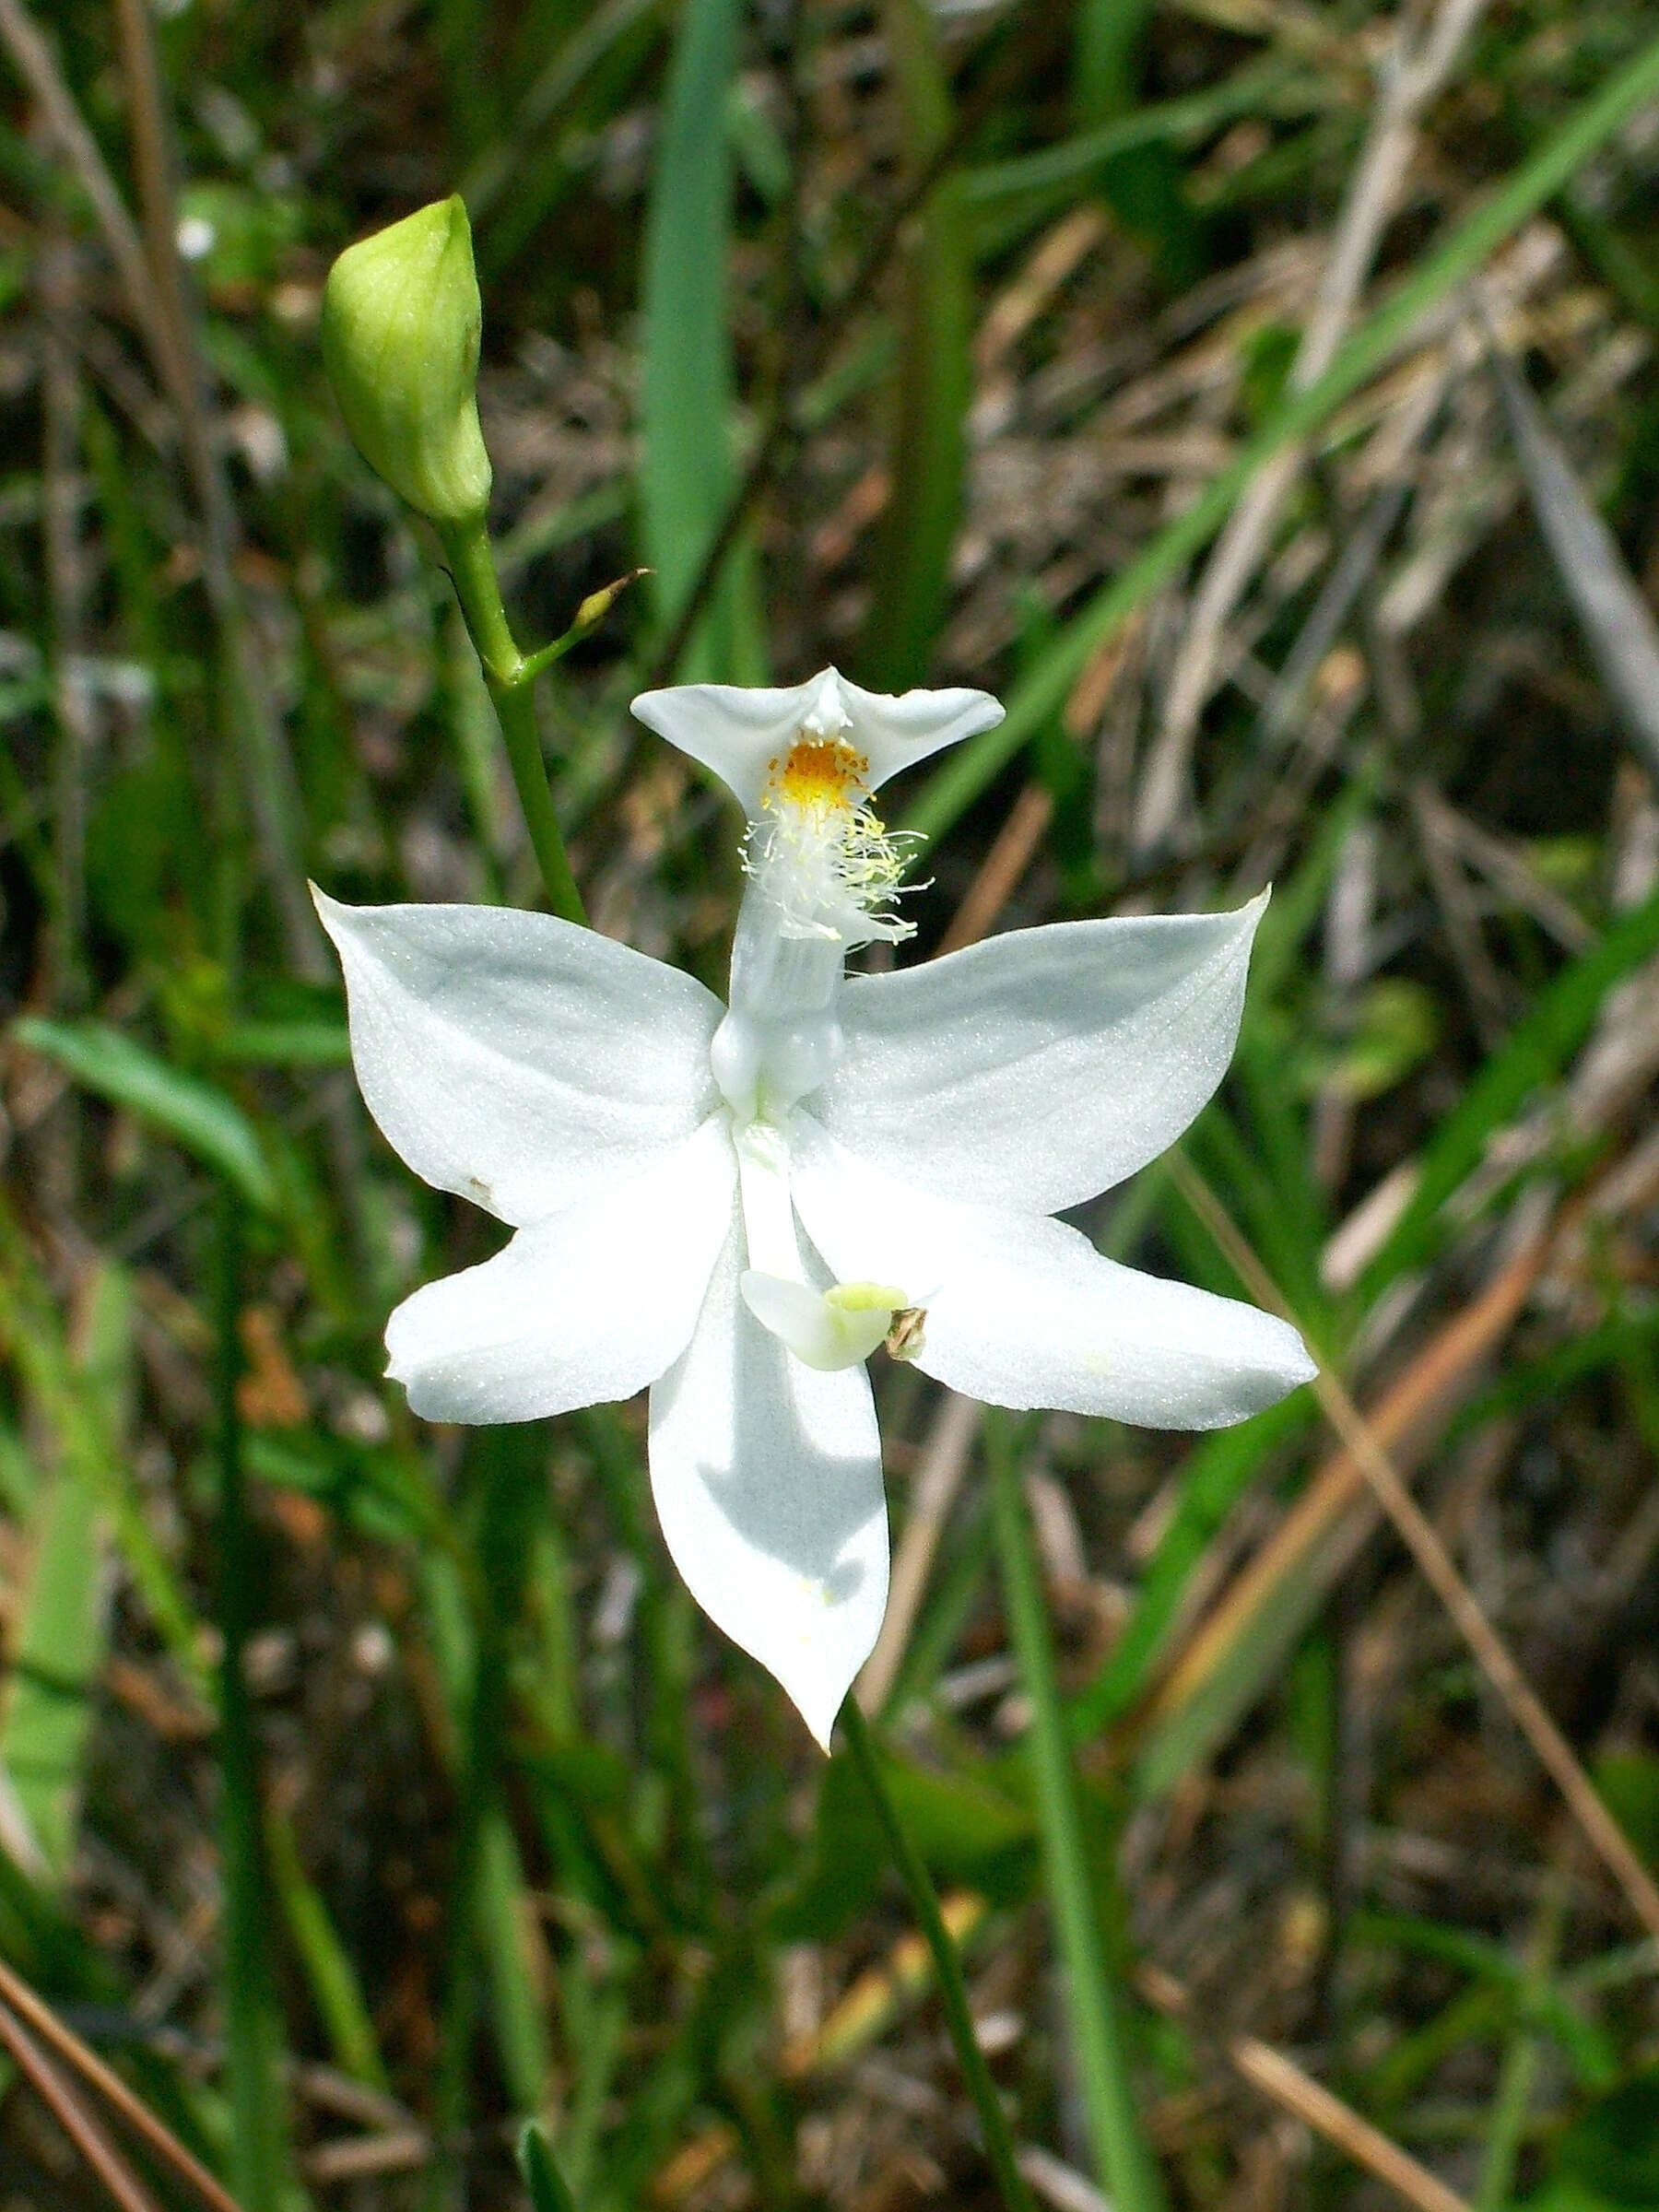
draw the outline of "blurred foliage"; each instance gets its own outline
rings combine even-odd
[[[736,0],[343,0],[284,10],[257,0],[0,0],[0,977],[6,1181],[0,1212],[0,1948],[247,2205],[860,2207],[993,2201],[873,1815],[845,1759],[819,1759],[773,1687],[695,1613],[655,1534],[635,1406],[500,1434],[427,1430],[381,1378],[384,1316],[415,1284],[487,1255],[488,1225],[398,1167],[350,1088],[338,983],[304,897],[536,901],[536,866],[438,549],[352,453],[321,376],[316,320],[331,258],[371,229],[459,189],[478,244],[495,536],[517,635],[530,648],[637,564],[657,571],[540,682],[539,736],[595,924],[720,985],[738,881],[731,818],[626,716],[632,692],[677,675],[983,684],[1017,702],[1005,736],[899,797],[937,837],[912,901],[921,952],[1053,917],[1234,903],[1274,880],[1237,1066],[1186,1148],[1376,1427],[1638,1850],[1659,1866],[1658,1252],[1659,817],[1643,699],[1659,577],[1659,52],[1631,0],[1493,0],[1376,163],[1403,72],[1448,10],[1277,0],[1077,0],[1070,7]],[[1386,1539],[1306,1398],[1196,1441],[1045,1417],[1020,1445],[1071,1736],[1086,1879],[1141,2009],[1129,2025],[1147,2124],[1180,2206],[1373,2203],[1374,2184],[1230,2068],[1231,2038],[1275,2041],[1482,2209],[1657,2205],[1654,1955],[1436,1604]],[[976,1438],[901,1367],[878,1375],[899,1539],[943,1513],[882,1704],[883,1771],[964,1949],[986,2050],[1056,2204],[1090,2166],[1047,1912],[1045,1822]],[[1153,1168],[1085,1223],[1112,1255],[1238,1294],[1233,1268],[1168,1171]],[[0,2090],[0,2192],[30,2207],[105,2201],[24,2086]],[[1488,356],[1521,373],[1546,443],[1519,445]],[[1541,1234],[1539,1265],[1508,1305],[1505,1270]]]

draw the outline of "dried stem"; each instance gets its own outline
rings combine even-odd
[[[1229,2039],[1221,2048],[1229,2063],[1253,2087],[1423,2212],[1472,2212],[1466,2202],[1424,2166],[1276,2048],[1252,2036]],[[1158,2010],[1182,2019],[1191,2031],[1200,2025],[1192,2018],[1190,1994],[1175,1978],[1158,1967],[1147,1967],[1136,1976],[1139,1992]]]
[[[234,2198],[130,2088],[127,2084],[75,2034],[40,1996],[4,1959],[0,1959],[0,2005],[8,2007],[84,2077],[157,2155],[169,2163],[213,2212],[241,2212]]]
[[[11,2010],[0,2004],[0,2042],[52,2112],[60,2126],[122,2212],[161,2212],[158,2203],[134,2174],[102,2127],[81,2101],[71,2084],[35,2042]]]
[[[1541,1703],[1504,1641],[1464,1582],[1438,1533],[1422,1512],[1340,1380],[1323,1363],[1312,1385],[1330,1421],[1431,1588],[1435,1591],[1515,1723],[1559,1789],[1570,1811],[1650,1935],[1659,1936],[1659,1888],[1599,1796],[1575,1753]],[[1171,1156],[1172,1177],[1257,1301],[1295,1322],[1280,1291],[1207,1182],[1179,1151]]]
[[[1486,0],[1443,0],[1434,22],[1413,52],[1407,27],[1382,68],[1369,135],[1350,186],[1313,307],[1289,374],[1290,389],[1298,393],[1309,390],[1332,365],[1399,198],[1418,141],[1418,118],[1443,85]],[[1161,726],[1148,760],[1135,815],[1133,843],[1141,853],[1160,843],[1173,828],[1186,785],[1186,771],[1200,716],[1213,690],[1224,629],[1260,559],[1279,508],[1301,465],[1301,449],[1292,444],[1272,458],[1253,481],[1222,531],[1198,588],[1180,657],[1171,675]]]

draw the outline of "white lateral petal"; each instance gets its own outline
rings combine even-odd
[[[1205,1429],[1228,1425],[1274,1403],[1316,1371],[1298,1335],[1283,1321],[1246,1304],[1121,1266],[1099,1255],[1078,1232],[1056,1221],[949,1202],[900,1185],[844,1150],[804,1114],[796,1114],[792,1186],[802,1224],[823,1260],[838,1274],[868,1273],[903,1283],[926,1313],[918,1367],[964,1394],[1006,1406],[1066,1409],[1159,1428]]]
[[[860,1365],[823,1373],[802,1365],[752,1316],[740,1297],[741,1240],[735,1230],[714,1271],[695,1335],[682,1358],[651,1393],[651,1480],[666,1546],[693,1595],[716,1625],[777,1678],[825,1749],[846,1690],[875,1643],[887,1601],[888,1547],[877,1433],[868,1377]]]
[[[735,1165],[724,1117],[715,1117],[678,1147],[632,1180],[587,1195],[559,1214],[518,1231],[507,1247],[488,1262],[422,1288],[395,1310],[386,1328],[390,1376],[405,1384],[414,1412],[430,1420],[481,1424],[543,1418],[583,1405],[629,1397],[666,1371],[689,1342],[713,1265],[735,1219]]]
[[[917,689],[897,696],[868,692],[830,669],[794,688],[771,689],[716,685],[687,685],[644,693],[630,702],[635,717],[724,780],[752,820],[759,813],[770,770],[799,736],[843,736],[869,760],[868,788],[874,790],[898,771],[1003,720],[1003,708],[985,692],[967,688]]]
[[[347,980],[354,1065],[369,1110],[403,1159],[429,1184],[462,1194],[515,1226],[540,1220],[681,1144],[718,1103],[709,1065],[709,1045],[724,1009],[696,980],[605,937],[544,913],[474,906],[415,905],[350,908],[314,892],[319,912],[339,952]]]
[[[1172,1144],[1213,1092],[1233,1054],[1252,942],[1266,894],[1241,910],[1221,914],[1116,918],[1020,930],[896,973],[850,980],[841,1000],[843,1051],[830,1079],[811,1100],[812,1111],[839,1140],[902,1181],[952,1198],[1049,1213],[1072,1206],[1120,1182]]]

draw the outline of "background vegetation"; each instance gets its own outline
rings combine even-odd
[[[985,684],[1011,714],[899,801],[932,834],[919,952],[1053,916],[1234,902],[1274,879],[1236,1072],[1184,1147],[1087,1222],[1114,1254],[1288,1306],[1327,1364],[1322,1391],[1200,1443],[1059,1417],[994,1423],[898,1369],[879,1375],[900,1573],[869,1693],[891,1787],[964,1947],[975,2015],[1039,2199],[1065,2212],[1099,2206],[1098,1990],[1056,1962],[1098,1919],[1123,1989],[1134,2094],[1173,2203],[1187,2206],[1659,2206],[1658,1147],[1650,1109],[1659,1058],[1659,43],[1634,0],[1090,0],[681,1],[0,1],[0,865],[6,1189],[0,1206],[0,1952],[53,2006],[0,1978],[0,2203],[47,2208],[214,2201],[43,2053],[65,2023],[254,2211],[524,2203],[512,2142],[537,2114],[583,2207],[973,2207],[994,2201],[906,1906],[855,1774],[820,1758],[772,1685],[704,1625],[667,1568],[641,1477],[639,1406],[501,1432],[428,1430],[380,1379],[384,1314],[414,1285],[487,1253],[488,1225],[403,1171],[359,1108],[307,873],[344,898],[535,901],[538,884],[485,694],[431,546],[349,451],[320,375],[315,319],[329,259],[360,233],[458,186],[472,211],[487,307],[485,405],[503,577],[526,645],[636,562],[654,571],[538,692],[558,806],[598,926],[720,983],[735,890],[733,825],[712,791],[627,720],[627,698],[672,674]]]

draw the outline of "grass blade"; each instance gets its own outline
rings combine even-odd
[[[1282,449],[1312,432],[1403,344],[1424,316],[1477,271],[1490,253],[1568,181],[1659,88],[1659,39],[1654,39],[1623,69],[1578,106],[1555,135],[1453,229],[1349,339],[1327,371],[1306,390],[1287,394],[1235,459],[1185,511],[1096,595],[1012,692],[1003,724],[959,747],[948,765],[932,776],[903,825],[935,839],[947,830],[1062,703],[1090,660],[1143,603],[1211,539],[1261,466]]]
[[[1650,772],[1659,772],[1659,624],[1629,571],[1614,535],[1590,501],[1549,424],[1509,359],[1494,344],[1489,356],[1535,516],[1604,680]]]
[[[305,1875],[290,1818],[274,1805],[265,1810],[265,1837],[272,1883],[284,1912],[289,1935],[302,1964],[336,2065],[347,2076],[382,2093],[390,2094],[390,2085],[359,1977],[321,1894]]]
[[[1119,1996],[1100,1924],[1094,1868],[1088,1853],[1068,1733],[1060,1700],[1053,1641],[1014,1441],[1006,1418],[989,1417],[984,1428],[1006,1606],[1023,1684],[1032,1708],[1030,1747],[1066,2010],[1075,2041],[1082,2095],[1101,2188],[1121,2212],[1159,2212],[1166,2201],[1161,2177],[1141,2130]]]
[[[528,2123],[521,2132],[517,2148],[518,2162],[531,2197],[532,2212],[577,2212],[575,2202],[558,2170],[546,2132],[535,2123]]]
[[[128,1573],[182,1679],[207,1703],[207,1678],[199,1653],[195,1618],[171,1565],[151,1528],[126,1459],[113,1448],[97,1391],[88,1392],[86,1376],[77,1373],[54,1306],[24,1248],[15,1218],[0,1207],[0,1335],[66,1466],[100,1495]]]
[[[953,2043],[979,2117],[985,2151],[1007,2212],[1032,2212],[1031,2197],[1017,2163],[1006,2117],[976,2036],[957,1954],[927,1869],[899,1817],[884,1774],[876,1742],[855,1698],[849,1696],[841,1714],[841,1726],[911,1900],[933,1960]]]
[[[486,1814],[478,1841],[477,1910],[480,1935],[488,1957],[496,2042],[510,2095],[519,2111],[533,2113],[545,2106],[552,2064],[545,2006],[535,1968],[537,1953],[546,1956],[517,1845],[503,1808],[496,1805]]]
[[[1420,1181],[1399,1221],[1362,1277],[1363,1291],[1373,1297],[1403,1270],[1422,1259],[1436,1241],[1438,1210],[1483,1157],[1489,1138],[1540,1086],[1554,1078],[1592,1029],[1608,992],[1623,976],[1659,948],[1659,894],[1617,920],[1594,946],[1560,973],[1538,997],[1500,1050],[1489,1058],[1438,1132],[1424,1159]]]
[[[1279,58],[1251,64],[1219,86],[1145,105],[1046,147],[965,171],[962,179],[963,196],[971,208],[1088,186],[1101,168],[1122,154],[1185,138],[1198,138],[1239,115],[1258,113],[1294,84],[1307,83]]]
[[[105,1547],[97,1495],[75,1472],[65,1471],[50,1485],[38,1508],[35,1551],[13,1664],[12,1682],[0,1735],[0,1759],[47,1869],[60,1879],[70,1867],[77,1822],[82,1767],[90,1718],[89,1698],[105,1652],[106,1583]]]
[[[1153,1722],[1138,1751],[1134,1787],[1142,1797],[1161,1794],[1218,1747],[1263,1692],[1374,1524],[1358,1459],[1345,1445],[1319,1467],[1277,1529],[1240,1574],[1189,1643],[1157,1697]],[[1541,1255],[1531,1250],[1511,1263],[1465,1310],[1452,1318],[1367,1417],[1371,1434],[1406,1470],[1418,1464],[1511,1327],[1536,1277]],[[1311,1416],[1312,1393],[1297,1395]]]
[[[735,480],[730,439],[734,383],[727,312],[731,166],[723,119],[735,77],[740,10],[737,0],[688,0],[683,11],[669,80],[647,230],[642,335],[641,490],[644,561],[653,571],[658,618],[667,629],[690,593],[731,499]],[[681,677],[751,680],[759,648],[743,617],[743,560],[731,560],[684,657]]]
[[[102,1487],[84,1460],[66,1453],[55,1477],[35,1500],[36,1545],[22,1619],[14,1645],[12,1683],[0,1734],[0,1763],[12,1781],[19,1806],[53,1876],[63,1877],[73,1855],[92,1692],[107,1647],[108,1518]],[[132,1350],[130,1291],[124,1273],[108,1266],[100,1269],[83,1305],[79,1352],[74,1362],[76,1385],[112,1456],[121,1453],[126,1420]]]
[[[862,658],[866,679],[877,688],[900,690],[923,679],[947,597],[949,559],[961,506],[965,418],[972,388],[970,352],[971,287],[965,212],[957,178],[946,176],[926,202],[906,266],[888,472],[891,490],[878,529],[873,559],[873,611]],[[918,0],[890,0],[885,14],[915,168],[927,163],[951,129],[949,94],[934,24]]]
[[[118,1030],[98,1022],[65,1024],[26,1016],[13,1023],[11,1033],[19,1042],[54,1060],[81,1084],[168,1135],[204,1164],[226,1178],[250,1206],[264,1213],[276,1209],[276,1189],[257,1136],[239,1107],[225,1092],[173,1067]]]
[[[254,1733],[244,1664],[252,1608],[253,1568],[236,1388],[241,1361],[239,1336],[241,1225],[236,1196],[227,1189],[220,1206],[218,1391],[219,1489],[218,1618],[223,1648],[220,1672],[221,1830],[226,1900],[224,1934],[229,2086],[234,2120],[233,2169],[236,2190],[249,2212],[284,2212],[291,2188],[282,2064],[282,2035],[266,1944],[267,1916]]]
[[[1115,1724],[1144,1693],[1175,1625],[1192,1575],[1230,1511],[1261,1473],[1271,1454],[1312,1426],[1316,1408],[1300,1393],[1231,1430],[1219,1431],[1195,1447],[1186,1465],[1179,1504],[1143,1577],[1136,1606],[1095,1679],[1073,1699],[1067,1718],[1072,1741],[1080,1743]]]

